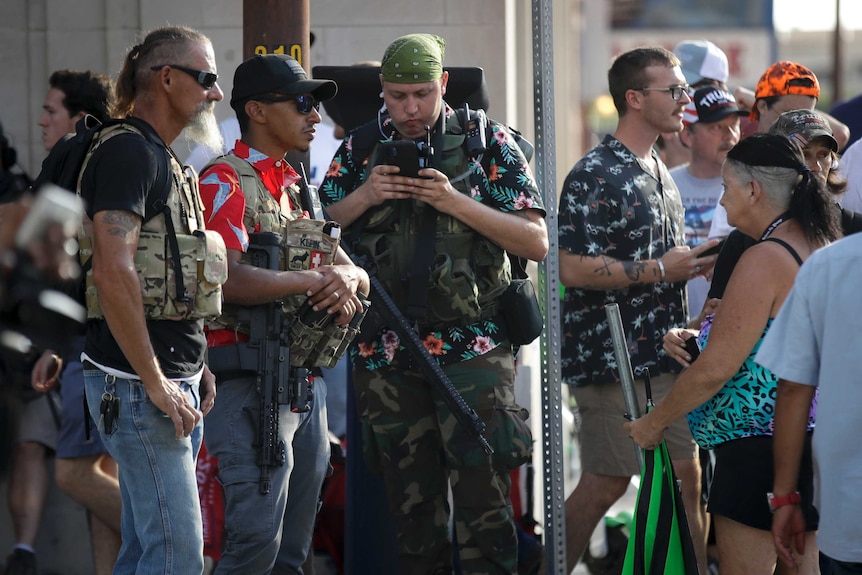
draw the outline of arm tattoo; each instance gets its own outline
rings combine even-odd
[[[609,267],[616,261],[612,259],[604,256],[599,256],[598,258],[603,264],[594,269],[594,273],[603,275],[609,277],[612,275],[612,271]]]
[[[622,261],[623,268],[629,278],[633,282],[637,282],[640,278],[642,274],[646,271],[647,265],[647,261]]]
[[[130,212],[118,210],[114,210],[103,213],[102,221],[107,227],[107,234],[119,237],[125,239],[131,234],[137,235],[140,228],[140,218]]]
[[[586,260],[598,260],[601,264],[593,269],[593,273],[602,277],[610,277],[614,274],[611,266],[618,263],[622,266],[624,271],[631,282],[636,283],[641,280],[641,276],[647,271],[648,266],[648,262],[642,261],[621,261],[604,255],[595,257],[580,256],[582,262]],[[585,289],[607,289],[591,284],[584,284],[579,287]]]

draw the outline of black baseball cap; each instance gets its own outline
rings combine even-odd
[[[709,86],[698,89],[691,97],[691,101],[684,110],[683,120],[685,125],[689,125],[697,123],[715,123],[731,115],[744,115],[748,112],[738,108],[735,98],[727,91],[715,86]]]
[[[309,93],[321,102],[332,99],[337,94],[337,84],[331,80],[310,80],[305,71],[295,59],[288,55],[276,54],[257,55],[246,60],[237,67],[234,77],[233,87],[230,105],[235,110],[254,97],[269,94],[299,95]]]

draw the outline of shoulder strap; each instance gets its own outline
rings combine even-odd
[[[80,185],[86,165],[91,158],[95,143],[101,143],[114,136],[119,135],[123,132],[137,134],[161,151],[163,164],[161,181],[156,183],[156,188],[167,191],[164,197],[153,198],[151,216],[143,220],[143,224],[162,211],[173,183],[173,169],[171,163],[172,152],[168,147],[154,132],[152,128],[143,120],[133,117],[117,119],[110,119],[101,124],[97,125],[86,134],[86,154],[81,160],[77,173],[76,191],[80,194]]]
[[[472,110],[466,105],[456,110],[458,120],[465,135],[464,146],[468,155],[477,156],[487,151],[487,142],[493,141],[493,125],[482,109]],[[526,270],[527,260],[507,252],[511,267],[513,278],[524,279],[528,277]],[[510,126],[506,126],[513,136],[514,140],[522,150],[528,162],[532,159],[533,148],[531,143],[522,137],[521,133]],[[488,173],[488,166],[485,166],[485,173]]]
[[[354,164],[357,168],[361,167],[365,160],[368,159],[379,141],[381,136],[378,124],[378,120],[375,119],[360,126],[352,131],[352,152],[351,154]]]
[[[761,241],[767,241],[776,243],[782,246],[787,250],[800,266],[803,264],[803,261],[795,249],[789,244],[783,240],[777,238],[769,237]]]
[[[208,163],[201,171],[202,174],[210,167],[217,164],[222,163],[229,165],[237,174],[240,179],[240,187],[243,193],[247,198],[247,190],[258,190],[262,189],[265,190],[265,186],[249,162],[232,154],[226,154],[215,158]]]

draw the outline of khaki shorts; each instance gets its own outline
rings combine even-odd
[[[61,417],[62,405],[58,392],[52,390],[44,394],[40,394],[29,401],[24,402],[21,408],[16,437],[16,442],[33,442],[38,443],[53,451],[56,447],[60,423],[55,417],[55,413]]]
[[[581,420],[580,434],[580,450],[582,471],[609,476],[630,476],[640,474],[640,463],[636,459],[632,441],[623,428],[626,410],[621,383],[613,383],[590,385],[572,388],[577,404]],[[672,459],[695,459],[697,451],[685,417],[681,417],[673,423],[664,435]],[[676,378],[675,374],[665,373],[651,379],[652,395],[656,404],[669,392]],[[643,380],[636,380],[635,388],[642,412],[646,401]]]

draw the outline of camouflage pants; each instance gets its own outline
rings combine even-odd
[[[357,369],[354,378],[358,407],[361,413],[365,456],[370,468],[383,474],[390,510],[395,515],[399,546],[399,573],[422,575],[452,572],[452,550],[449,532],[448,486],[452,488],[455,526],[462,573],[478,575],[516,573],[517,544],[509,495],[510,491],[509,471],[531,458],[532,439],[526,422],[527,412],[515,404],[513,358],[509,346],[501,346],[488,354],[443,368],[455,387],[486,424],[485,434],[496,453],[489,458],[475,442],[470,441],[441,399],[421,375],[398,367],[383,367],[371,372]]]

